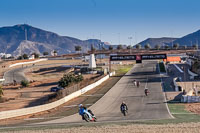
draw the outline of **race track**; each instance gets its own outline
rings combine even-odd
[[[165,101],[161,86],[161,81],[159,73],[157,67],[157,61],[143,61],[143,64],[137,64],[124,76],[98,101],[93,105],[90,108],[96,116],[99,122],[108,121],[114,121],[133,120],[137,120],[160,119],[168,119],[172,118],[168,111]],[[84,122],[78,114],[75,114],[70,116],[59,119],[38,123],[36,124],[45,124],[66,123],[75,123]],[[120,111],[120,105],[122,101],[126,102],[129,108],[127,116],[124,117]],[[144,95],[144,89],[146,84],[149,89],[151,93],[147,96]],[[139,88],[133,85],[133,79],[140,81],[141,83]]]

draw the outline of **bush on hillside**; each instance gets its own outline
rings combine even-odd
[[[22,80],[21,82],[21,86],[24,87],[28,87],[29,86],[29,82],[26,80]]]
[[[59,86],[64,88],[67,87],[73,83],[78,83],[82,81],[83,80],[83,76],[81,75],[70,74],[66,74],[60,79],[59,83],[58,81]]]

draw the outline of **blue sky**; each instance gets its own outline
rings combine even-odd
[[[73,37],[85,40],[89,38],[96,38],[114,44],[132,44],[132,45],[150,37],[181,37],[189,33],[191,33],[200,29],[200,7],[199,9],[200,0],[0,0],[0,27],[26,23],[35,27],[54,32],[60,35]],[[132,40],[127,38],[132,37]]]

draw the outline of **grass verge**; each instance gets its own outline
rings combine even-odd
[[[200,122],[200,115],[192,113],[186,110],[185,109],[185,108],[184,104],[180,103],[168,103],[168,106],[171,113],[174,117],[174,119],[170,119],[158,120],[153,120],[141,122],[138,123],[149,124],[168,124],[172,123],[170,124],[186,123],[196,122]]]
[[[159,62],[159,66],[160,70],[161,73],[165,73],[166,72],[165,67],[163,62]]]

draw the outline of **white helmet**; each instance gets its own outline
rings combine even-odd
[[[79,104],[79,108],[83,106],[82,104]]]

